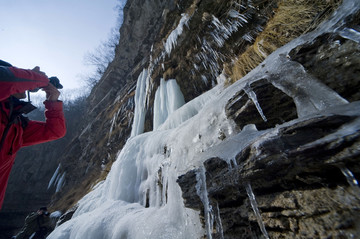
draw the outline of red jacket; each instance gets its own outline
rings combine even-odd
[[[26,127],[23,126],[21,120],[17,119],[10,127],[7,133],[0,150],[0,208],[1,208],[4,198],[10,172],[15,159],[16,153],[22,146],[28,146],[41,143],[46,142],[60,138],[64,136],[66,131],[65,121],[63,111],[63,105],[61,101],[53,102],[45,101],[45,114],[46,122],[33,121],[29,121]],[[0,66],[0,137],[2,138],[5,130],[8,125],[10,110],[8,106],[9,104],[9,98],[12,94],[25,92],[25,91],[48,85],[49,81],[47,77],[30,70],[26,70],[13,67],[6,67]]]

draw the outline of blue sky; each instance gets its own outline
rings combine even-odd
[[[7,61],[13,65],[21,68],[30,69],[38,65],[49,76],[57,76],[63,84],[65,89],[76,89],[85,85],[82,81],[86,75],[90,75],[92,68],[84,65],[84,57],[86,53],[94,51],[102,42],[108,39],[111,29],[115,27],[117,19],[119,14],[115,8],[120,0],[1,0],[0,17],[0,59]]]

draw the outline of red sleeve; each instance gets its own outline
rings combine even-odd
[[[30,121],[24,131],[23,136],[23,146],[28,146],[32,145],[46,142],[61,138],[65,136],[66,130],[65,120],[63,110],[63,105],[61,101],[53,102],[45,101],[44,103],[46,108],[45,112],[46,122],[34,121]]]
[[[0,66],[0,101],[7,99],[12,94],[25,92],[27,90],[31,90],[39,87],[43,87],[48,85],[49,79],[44,75],[35,72],[31,70],[27,70],[14,67],[8,67]]]

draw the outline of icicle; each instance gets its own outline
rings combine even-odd
[[[230,171],[231,170],[234,168],[237,168],[238,166],[237,162],[235,157],[234,157],[230,159],[228,163]]]
[[[229,39],[232,34],[236,32],[237,32],[240,27],[243,27],[243,24],[248,23],[248,22],[245,15],[239,13],[235,10],[229,10],[228,14],[231,19],[227,19],[227,20],[224,25],[217,17],[213,16],[212,17],[212,24],[215,28],[216,29],[212,32],[210,34],[214,40],[215,44],[217,44],[218,47],[222,47],[227,39]]]
[[[228,13],[230,17],[235,18],[237,18],[241,20],[242,22],[247,23],[248,23],[247,19],[246,18],[243,14],[241,14],[235,10],[233,9],[231,9]]]
[[[188,26],[187,25],[189,20],[190,20],[190,16],[187,14],[182,14],[182,18],[181,18],[179,23],[177,27],[171,32],[164,45],[165,46],[165,50],[168,56],[177,44],[177,40],[180,35],[182,34],[184,25]]]
[[[206,76],[202,75],[201,76],[202,81],[206,84],[208,83],[208,78],[207,80]]]
[[[220,214],[220,212],[219,207],[217,202],[216,205],[216,215],[215,220],[216,222],[218,235],[220,236],[220,239],[224,239],[223,230]]]
[[[66,172],[64,172],[57,183],[56,189],[56,193],[59,192],[65,183],[65,178]]]
[[[250,35],[252,34],[246,33],[248,34],[244,34],[242,37],[242,39],[244,39],[246,41],[250,42],[254,41],[254,38]]]
[[[204,207],[205,225],[206,230],[208,239],[212,239],[213,223],[213,219],[212,208],[210,204],[209,203],[208,194],[206,185],[206,181],[205,168],[201,167],[199,172],[197,172],[196,177],[197,181],[196,188],[197,193],[200,198],[202,202]]]
[[[267,122],[267,119],[263,112],[259,103],[257,99],[257,97],[255,93],[249,86],[245,86],[244,89],[249,98],[252,100],[256,107],[259,113],[264,121]]]
[[[146,110],[145,108],[146,100],[147,84],[148,86],[147,80],[148,82],[148,70],[144,69],[140,74],[138,78],[137,83],[135,95],[135,104],[134,117],[131,134],[131,137],[141,134],[144,130],[144,126]]]
[[[60,171],[61,164],[59,164],[57,168],[49,182],[47,190],[48,189],[54,184],[54,181],[56,184],[56,179],[58,179],[59,169]]]
[[[346,167],[343,165],[339,166],[338,166],[341,171],[345,177],[347,181],[351,187],[354,191],[354,192],[358,193],[358,196],[360,196],[360,190],[358,182],[351,171]]]
[[[112,132],[116,121],[118,115],[121,109],[121,108],[116,112],[118,113],[114,114],[113,119],[112,117],[111,124],[109,134],[108,141],[107,145],[108,145],[110,144]]]
[[[251,186],[249,182],[247,182],[246,184],[245,182],[245,187],[253,210],[255,214],[257,221],[261,230],[261,231],[266,239],[269,239],[269,237],[262,219],[260,214],[256,200]]]
[[[162,191],[162,202],[161,206],[165,206],[167,202],[167,194],[168,184],[169,184],[167,176],[162,176],[162,182],[163,186]],[[170,174],[169,173],[168,169],[164,167],[163,170],[164,170],[163,174],[166,175]]]
[[[354,41],[359,44],[360,44],[360,32],[357,31],[351,28],[345,28],[339,31],[340,36],[341,36],[347,39]]]

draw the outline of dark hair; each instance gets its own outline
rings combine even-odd
[[[41,207],[39,210],[47,211],[47,207]]]
[[[0,66],[5,66],[10,67],[13,66],[9,63],[2,60],[0,60]]]

